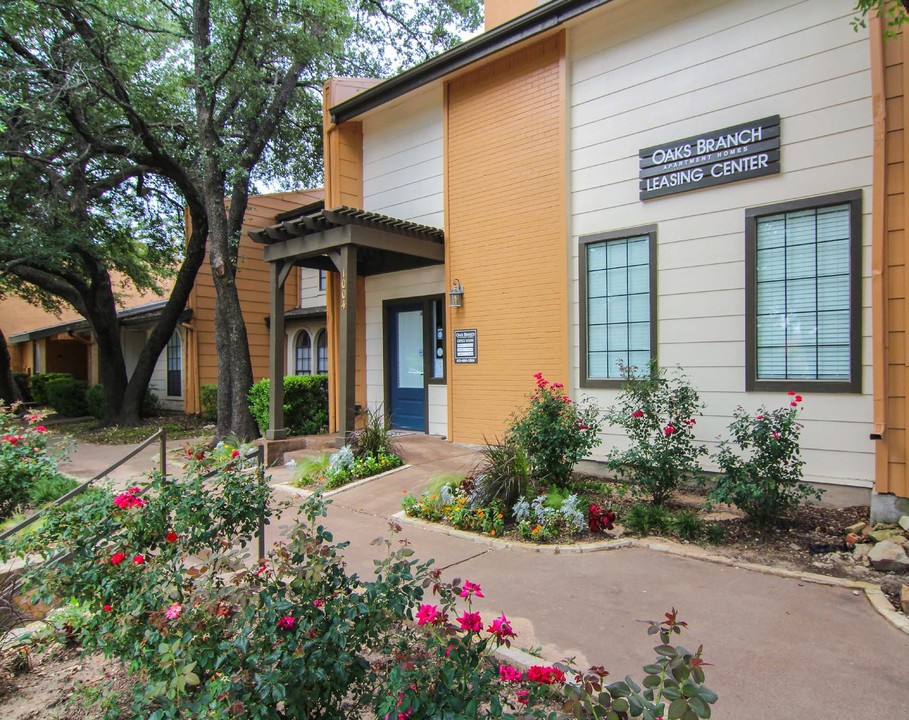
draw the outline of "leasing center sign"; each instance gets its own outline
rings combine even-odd
[[[778,115],[639,150],[640,174],[640,196],[641,200],[772,174],[780,173],[780,118]]]

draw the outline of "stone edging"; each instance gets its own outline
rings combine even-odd
[[[639,538],[630,538],[571,545],[542,545],[483,536],[416,518],[408,517],[402,510],[392,516],[394,520],[414,525],[430,531],[468,540],[500,549],[518,549],[536,553],[557,554],[602,552],[630,547],[636,547],[694,560],[703,561],[780,577],[863,592],[874,609],[894,627],[909,635],[909,618],[896,611],[878,585],[866,582],[833,577],[809,572],[791,570],[753,563],[736,561],[728,557],[712,553],[700,547],[683,545],[663,539]]]
[[[409,463],[400,466],[376,475],[370,476],[350,483],[329,491],[321,493],[322,498],[328,498],[346,491],[352,489],[368,484],[373,481],[380,479],[398,472],[412,467]],[[272,487],[276,489],[280,489],[304,497],[309,497],[315,494],[316,491],[303,488],[297,487],[289,483],[275,483]]]

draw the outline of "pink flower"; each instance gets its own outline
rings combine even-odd
[[[482,629],[482,622],[479,611],[470,613],[465,611],[461,617],[457,618],[457,621],[460,625],[462,630],[469,632],[475,632],[479,633]]]
[[[797,407],[798,405],[799,404],[795,401],[791,401],[793,402],[790,402],[790,406],[793,407]]]
[[[694,418],[690,418],[683,421],[685,425],[690,427],[695,425],[696,423],[696,419]]]
[[[47,432],[47,428],[45,426],[41,425],[42,426],[38,426],[35,428],[36,432],[42,433],[46,433]]]
[[[287,630],[291,630],[294,628],[296,620],[293,616],[288,615],[279,619],[277,624],[279,628]]]
[[[796,394],[796,392],[791,390],[786,393],[790,396],[795,396]]]
[[[794,399],[795,401],[795,402],[799,403],[803,401],[803,399],[801,395],[795,395]]]
[[[640,418],[644,416],[644,412],[641,410],[635,410],[635,411],[631,413],[631,417],[638,418]]]
[[[111,557],[110,561],[114,566],[118,565],[127,559],[125,554],[121,552],[117,552]]]
[[[441,621],[441,616],[436,605],[423,604],[418,608],[417,617],[418,625],[430,624],[434,624]]]
[[[172,603],[165,612],[165,617],[168,619],[177,619],[181,615],[183,608],[179,603]]]
[[[480,586],[467,580],[465,580],[460,596],[463,598],[470,598],[473,594],[480,598],[485,597],[481,590]]]
[[[529,690],[518,690],[516,691],[517,701],[521,704],[526,706],[529,702]]]
[[[764,420],[764,416],[762,415],[758,415],[754,418],[759,421]]]
[[[132,558],[132,562],[137,565],[144,565],[146,561],[145,560],[144,556],[141,554],[137,554]]]
[[[324,600],[319,599],[315,599],[312,603],[314,607],[320,607],[324,606]]]
[[[110,604],[106,604],[103,606],[103,610],[106,612],[110,612],[112,611],[112,607]]]
[[[531,666],[528,670],[527,676],[529,681],[550,685],[559,682],[564,682],[565,678],[564,672],[552,666]]]
[[[487,629],[487,632],[491,633],[501,640],[517,637],[516,636],[509,622],[503,613],[500,617],[495,619]]]
[[[140,487],[133,487],[116,496],[113,501],[116,506],[121,509],[129,509],[137,507],[142,507],[147,505],[147,501],[137,496],[140,491]]]
[[[240,451],[236,449],[232,452],[231,457],[234,458],[239,457],[240,453]]]
[[[669,436],[676,432],[676,430],[675,426],[671,423],[669,423],[664,429],[664,435]]]
[[[168,543],[173,543],[177,542],[178,538],[178,534],[172,531],[167,534],[165,538]]]
[[[520,682],[523,677],[523,673],[515,668],[507,665],[500,665],[498,669],[500,680],[504,682]]]
[[[773,438],[778,440],[780,439],[780,435],[778,432],[774,431],[771,432]]]
[[[557,390],[562,389],[564,388],[564,384],[560,383],[552,383],[551,386],[553,390]]]

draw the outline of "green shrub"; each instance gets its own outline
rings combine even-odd
[[[323,480],[330,465],[330,461],[331,455],[327,452],[322,452],[320,455],[304,457],[297,460],[294,475],[294,483],[301,487],[306,487],[317,484]]]
[[[103,385],[97,384],[88,388],[85,396],[86,406],[89,414],[93,416],[95,419],[99,420],[103,417],[104,403],[104,390]]]
[[[26,373],[14,372],[13,377],[19,391],[20,397],[23,402],[29,403],[34,402],[34,400],[30,392],[29,383],[30,376]]]
[[[200,396],[201,416],[203,420],[213,422],[217,421],[217,385],[213,384],[204,384],[200,386]]]
[[[33,507],[40,507],[56,500],[77,487],[79,483],[74,479],[68,476],[60,474],[41,475],[29,488],[29,504]]]
[[[285,427],[290,435],[302,435],[317,434],[324,431],[328,424],[328,388],[326,375],[312,375],[310,376],[285,376],[283,381],[284,391],[284,413]],[[254,384],[249,392],[250,410],[261,431],[264,432],[268,426],[269,379],[266,378]]]
[[[697,513],[692,511],[682,510],[676,514],[673,520],[673,530],[680,538],[691,541],[697,540],[704,531],[704,523]]]
[[[821,498],[821,491],[801,482],[803,462],[800,455],[799,438],[801,427],[797,420],[798,406],[802,400],[801,396],[790,391],[789,406],[771,410],[762,406],[754,418],[739,406],[728,429],[733,439],[721,442],[715,459],[722,471],[708,495],[708,501],[732,504],[742,510],[750,521],[761,526],[773,525],[783,515],[808,497]]]
[[[474,485],[470,500],[472,507],[482,507],[498,501],[506,508],[511,508],[520,497],[534,494],[534,486],[532,481],[530,461],[524,448],[515,442],[506,439],[503,444],[486,443],[480,450],[480,459],[474,470]]]
[[[641,535],[647,535],[652,533],[665,534],[671,531],[673,527],[673,517],[671,513],[661,506],[636,503],[630,508],[625,516],[624,527],[630,534]]]
[[[601,442],[598,433],[600,424],[599,411],[591,402],[575,403],[565,393],[562,383],[550,383],[539,372],[535,376],[537,386],[527,407],[514,416],[506,438],[523,448],[530,462],[535,480],[566,487],[569,481],[573,467]]]
[[[88,408],[86,401],[87,384],[83,381],[69,377],[50,380],[43,386],[47,396],[47,403],[59,414],[65,417],[80,417],[88,414]]]
[[[37,373],[31,376],[29,385],[33,401],[39,405],[45,405],[49,402],[46,390],[47,383],[55,380],[67,378],[72,378],[72,375],[68,373]]]
[[[367,409],[363,417],[363,426],[353,432],[347,444],[356,457],[373,456],[383,453],[401,455],[400,449],[391,436],[391,422],[385,416],[380,406],[376,408]]]
[[[723,543],[725,532],[723,525],[715,522],[706,524],[705,529],[705,536],[708,542],[715,544]]]
[[[623,368],[625,383],[623,390],[616,402],[605,414],[609,422],[624,429],[632,445],[625,450],[614,448],[608,455],[607,465],[618,474],[637,484],[651,496],[653,504],[662,505],[687,478],[696,477],[700,472],[698,458],[706,454],[705,448],[694,440],[694,428],[704,406],[696,392],[681,373],[669,376],[654,364],[647,375],[635,375],[635,368]]]

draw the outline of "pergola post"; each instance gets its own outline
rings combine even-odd
[[[356,357],[357,287],[357,247],[351,243],[340,246],[336,263],[340,276],[340,340],[338,344],[339,352],[339,415],[338,419],[339,439],[342,443],[346,443],[349,436],[355,429]]]
[[[284,440],[287,435],[284,423],[283,401],[284,397],[283,384],[286,351],[284,309],[285,283],[293,264],[286,261],[272,261],[270,265],[270,317],[269,400],[269,426],[266,432],[266,440]]]

